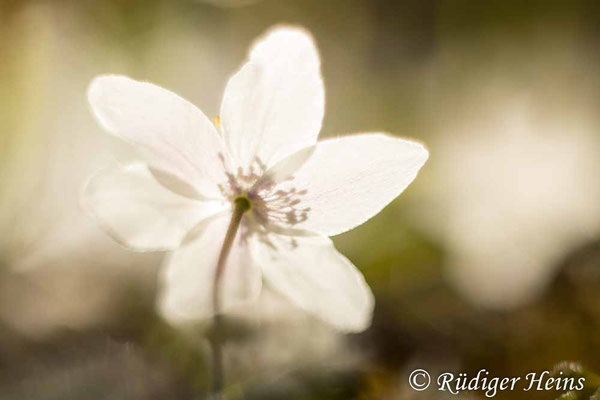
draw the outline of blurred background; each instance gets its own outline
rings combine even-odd
[[[496,376],[517,376],[548,369],[565,359],[579,362],[591,371],[600,371],[600,5],[596,1],[320,0],[0,0],[0,399],[201,399],[210,387],[210,359],[203,326],[182,331],[166,324],[155,312],[156,278],[163,254],[127,252],[109,238],[79,209],[79,191],[87,176],[105,166],[134,158],[129,147],[101,131],[88,109],[85,95],[88,82],[99,73],[119,73],[158,84],[189,99],[211,117],[217,114],[226,79],[241,66],[251,41],[275,23],[301,24],[311,31],[319,45],[327,96],[323,136],[380,130],[425,142],[431,158],[409,189],[369,223],[335,238],[336,246],[363,271],[377,298],[373,327],[360,335],[340,335],[267,290],[258,304],[229,318],[225,354],[227,393],[229,399],[404,399],[485,398],[479,392],[456,396],[431,391],[416,393],[407,386],[407,375],[415,368],[473,373],[484,367]],[[500,394],[497,398],[555,399],[560,392],[514,392]]]

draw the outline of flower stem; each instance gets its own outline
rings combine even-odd
[[[243,214],[250,209],[250,201],[245,197],[240,197],[235,199],[233,213],[224,240],[218,260],[213,283],[213,332],[211,340],[213,363],[213,384],[212,391],[215,398],[218,399],[222,391],[224,376],[223,371],[222,348],[222,338],[221,295],[221,282],[227,259],[242,220]]]

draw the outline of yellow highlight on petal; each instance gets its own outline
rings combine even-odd
[[[214,116],[212,120],[216,128],[219,129],[221,128],[221,121],[220,116]]]

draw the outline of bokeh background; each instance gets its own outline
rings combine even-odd
[[[226,394],[229,399],[441,399],[455,397],[433,391],[413,392],[406,383],[413,368],[474,373],[484,367],[496,376],[517,376],[548,369],[565,359],[579,362],[590,371],[600,371],[600,5],[597,1],[339,0],[0,0],[0,399],[201,399],[210,387],[210,359],[203,325],[183,330],[168,325],[155,314],[156,276],[163,254],[129,253],[111,240],[79,208],[79,191],[87,176],[108,164],[126,162],[135,157],[127,146],[102,132],[87,108],[86,85],[99,73],[120,73],[159,84],[187,98],[211,116],[217,114],[225,82],[243,62],[250,42],[274,24],[301,24],[312,32],[320,48],[327,103],[322,137],[355,132],[382,131],[423,141],[430,148],[431,158],[410,188],[372,221],[334,239],[336,246],[362,270],[378,298],[372,328],[359,335],[340,335],[267,290],[256,305],[228,318],[226,353]],[[558,392],[511,392],[496,397],[508,399],[555,399]],[[458,398],[483,399],[482,393],[469,393]]]

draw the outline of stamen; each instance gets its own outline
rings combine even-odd
[[[266,166],[259,158],[255,158],[252,164],[246,168],[238,167],[236,173],[226,172],[227,182],[218,185],[220,191],[237,206],[241,201],[246,210],[252,209],[252,213],[260,224],[277,223],[284,225],[295,225],[307,220],[310,209],[309,207],[301,207],[303,197],[307,194],[307,190],[294,187],[283,189],[275,189],[276,183],[265,177]],[[285,181],[293,180],[292,176]]]

